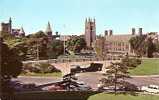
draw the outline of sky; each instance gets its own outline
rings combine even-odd
[[[85,23],[85,19],[89,17],[93,19],[94,17],[96,20],[96,34],[104,34],[104,30],[111,29],[113,29],[114,34],[126,34],[131,31],[132,26],[133,27],[137,29],[142,26],[144,32],[159,32],[159,0],[0,0],[0,22],[7,22],[10,16],[12,18],[13,26],[13,28],[19,28],[22,26],[27,34],[32,33],[34,33],[40,30],[41,30],[45,31],[48,21],[50,22],[54,35],[57,30],[60,34],[66,35],[70,34],[74,34],[78,35],[84,33]]]

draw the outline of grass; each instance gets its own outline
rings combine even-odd
[[[147,95],[137,95],[139,96],[128,95],[120,94],[118,95],[112,94],[100,93],[89,97],[88,100],[159,100],[159,96]]]
[[[144,59],[141,65],[140,65],[136,68],[132,70],[130,70],[130,74],[133,75],[159,75],[159,59]]]
[[[21,74],[21,76],[39,76],[46,77],[47,76],[60,77],[62,76],[62,73],[60,72],[54,72],[52,73],[29,73]]]

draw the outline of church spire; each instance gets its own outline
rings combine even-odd
[[[49,21],[45,32],[48,36],[52,36],[52,31],[51,26]]]
[[[46,34],[48,32],[52,32],[51,25],[50,27],[50,23],[49,21],[46,29]]]
[[[23,28],[22,26],[19,33],[21,36],[25,36],[25,33]]]

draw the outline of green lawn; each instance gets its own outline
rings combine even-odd
[[[44,77],[47,76],[60,77],[62,76],[62,73],[60,72],[56,72],[52,73],[43,73],[45,74],[41,73],[31,73],[21,74],[21,76],[40,76]]]
[[[147,95],[140,95],[136,96],[128,95],[119,94],[121,95],[108,94],[104,93],[100,93],[89,97],[88,100],[159,100],[159,96]]]
[[[136,68],[130,71],[130,74],[133,75],[159,75],[159,59],[147,59],[143,60],[141,65],[140,65]]]

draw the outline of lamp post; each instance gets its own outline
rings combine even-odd
[[[65,54],[65,34],[64,37],[64,45],[63,43],[64,47],[64,56]]]

